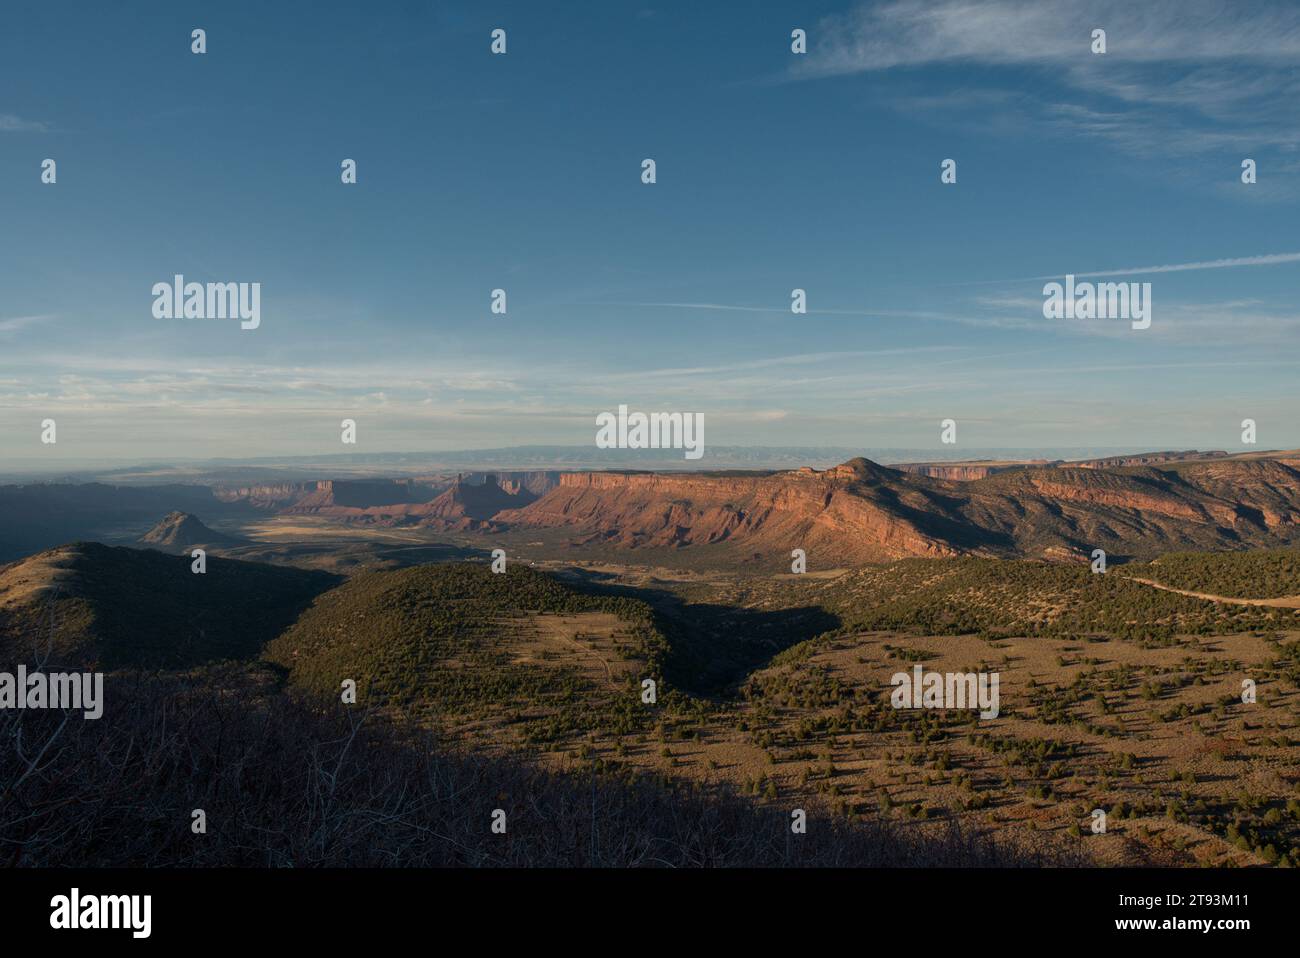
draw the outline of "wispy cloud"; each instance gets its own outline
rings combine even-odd
[[[46,322],[56,317],[52,315],[33,315],[0,320],[0,338],[8,338],[26,328]]]
[[[769,314],[790,314],[790,307],[788,303],[770,306],[739,305],[704,302],[605,301],[604,301],[567,304],[574,306],[589,306],[619,308],[653,308],[728,311]],[[945,314],[924,311],[869,308],[856,308],[828,309],[808,308],[805,315],[835,316],[869,318],[874,317],[946,321],[953,318]]]
[[[1091,29],[1101,27],[1108,33],[1107,71],[1118,63],[1211,62],[1238,59],[1286,64],[1300,55],[1300,17],[1293,6],[1281,3],[1256,5],[1237,14],[1215,0],[1159,0],[1138,5],[1124,0],[988,0],[978,3],[967,0],[901,0],[859,6],[848,14],[828,18],[816,32],[808,60],[799,68],[809,74],[848,73],[943,62],[970,61],[1008,65],[1041,64],[1072,68],[1074,63],[1096,63],[1089,49]],[[1092,82],[1118,88],[1123,83],[1100,69]],[[1146,91],[1132,83],[1124,88],[1130,97],[1146,99]],[[1204,82],[1185,84],[1198,98],[1205,96]]]
[[[1280,1],[1233,8],[1215,0],[1155,0],[1138,4],[1123,0],[987,0],[899,0],[855,7],[851,12],[826,18],[810,34],[810,52],[791,67],[786,79],[799,80],[927,66],[986,67],[986,71],[949,96],[913,96],[896,89],[899,109],[926,109],[959,119],[970,104],[998,102],[998,122],[1005,122],[1007,100],[1014,100],[1014,115],[1054,130],[1103,139],[1135,155],[1188,154],[1235,147],[1295,149],[1300,143],[1296,120],[1300,81],[1293,66],[1300,54],[1300,8]],[[998,70],[1036,70],[1042,73],[1041,91],[1026,96],[1024,82]],[[1091,33],[1096,27],[1107,31],[1106,54],[1091,53]],[[911,74],[899,74],[900,88]]]
[[[658,369],[632,373],[620,373],[607,378],[624,380],[629,376],[656,377],[692,376],[756,370],[791,365],[819,364],[831,361],[857,359],[867,357],[893,357],[937,352],[962,351],[972,348],[967,346],[937,345],[875,350],[850,350],[771,357],[722,365]]]
[[[50,127],[46,122],[26,120],[13,114],[0,114],[0,132],[47,132]]]

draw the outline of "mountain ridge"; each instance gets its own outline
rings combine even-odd
[[[631,548],[721,545],[777,556],[799,547],[827,562],[854,564],[910,557],[970,555],[1009,558],[1086,558],[1096,547],[1118,556],[1146,556],[1176,549],[1225,549],[1288,545],[1300,540],[1300,458],[1214,458],[1108,468],[1066,465],[1005,471],[962,482],[896,470],[858,457],[829,469],[728,476],[621,472],[564,474],[558,487],[525,508],[501,512],[492,518],[508,527],[566,529],[576,545],[603,544]]]

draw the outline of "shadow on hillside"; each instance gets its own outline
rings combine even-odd
[[[0,621],[0,657],[45,649],[60,666],[79,668],[184,668],[221,660],[251,658],[299,617],[319,595],[341,583],[341,577],[324,572],[208,556],[204,573],[197,575],[188,556],[79,541],[68,546],[63,569],[68,578],[48,598],[13,610]]]
[[[905,504],[890,490],[881,496],[890,500],[891,507],[913,524],[924,534],[966,550],[992,552],[1013,556],[1017,553],[1016,538],[1008,531],[999,531],[985,524],[975,524],[960,511],[967,504],[964,499],[935,492],[927,492],[928,508],[920,509]],[[1008,516],[1008,521],[1014,526],[1015,518]]]
[[[753,671],[763,668],[779,653],[803,641],[841,626],[840,618],[815,605],[775,610],[759,610],[713,603],[688,603],[670,589],[641,587],[617,583],[608,574],[582,569],[567,569],[557,574],[563,581],[585,591],[637,599],[645,602],[654,609],[656,624],[670,644],[670,653],[665,663],[666,678],[675,686],[697,696],[724,696],[733,692]]]
[[[452,749],[427,733],[367,719],[361,710],[305,707],[276,692],[258,671],[227,667],[170,675],[114,674],[105,693],[111,707],[101,720],[67,723],[59,710],[0,711],[0,861],[11,867],[402,867],[1035,866],[1076,863],[1048,845],[1020,849],[986,835],[962,832],[955,821],[946,832],[922,832],[890,819],[873,818],[854,824],[811,803],[808,814],[818,824],[792,843],[786,808],[760,805],[721,787],[709,791],[637,773],[621,777],[549,772],[519,760]],[[187,826],[194,808],[205,809],[208,831],[197,843]],[[507,814],[509,838],[492,833],[487,816],[497,807]],[[27,774],[32,752],[57,739],[38,774]]]

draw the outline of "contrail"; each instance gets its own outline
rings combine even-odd
[[[1225,259],[1179,264],[1079,273],[1073,274],[1077,276],[1090,277],[1174,272],[1238,267],[1243,266],[1261,266],[1300,261],[1300,252]],[[1052,279],[1057,277],[1045,276],[1034,279]]]
[[[1209,261],[1085,272],[1073,272],[1074,277],[1098,277],[1191,271],[1249,266],[1266,266],[1300,261],[1300,252],[1233,258],[1227,258]],[[968,283],[957,283],[949,285],[977,285],[1061,279],[1069,270],[1057,274],[1006,280],[975,281]]]

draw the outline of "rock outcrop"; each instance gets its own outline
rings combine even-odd
[[[215,531],[207,527],[195,515],[175,510],[167,515],[143,536],[139,540],[139,544],[165,551],[183,551],[198,546],[220,546],[241,544],[242,540]]]
[[[499,484],[495,475],[487,474],[482,483],[475,484],[459,480],[450,488],[434,499],[420,515],[419,525],[437,528],[460,529],[480,529],[500,513],[529,505],[539,498],[516,481],[511,481],[506,487]]]

